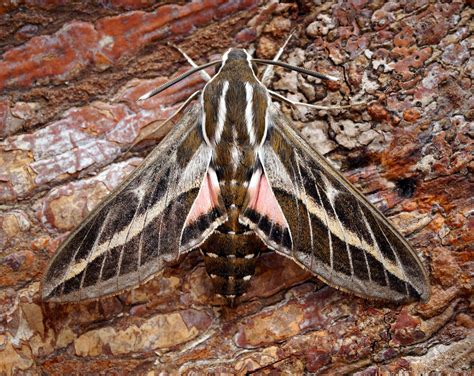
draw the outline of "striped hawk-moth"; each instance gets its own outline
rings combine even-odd
[[[42,295],[45,300],[64,302],[98,298],[138,286],[162,271],[164,267],[194,249],[202,250],[206,268],[216,292],[232,300],[245,292],[255,271],[256,258],[262,249],[268,248],[292,260],[330,285],[363,297],[400,302],[413,299],[427,299],[429,295],[428,277],[421,262],[409,244],[379,211],[298,134],[287,117],[272,104],[269,92],[257,77],[255,63],[263,62],[252,58],[245,50],[229,49],[220,60],[191,70],[186,76],[212,64],[220,64],[218,71],[202,90],[199,102],[191,107],[179,122],[136,170],[72,232],[53,257],[44,276]],[[153,92],[160,92],[177,80]]]

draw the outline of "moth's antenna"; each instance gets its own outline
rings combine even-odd
[[[175,117],[193,100],[201,93],[200,89],[189,96],[180,106],[175,112],[162,122],[157,129],[153,130],[147,134],[143,137],[138,136],[136,140],[130,146],[126,151],[127,153],[134,147],[139,143],[150,136],[159,131],[163,134],[166,135],[174,124],[172,124]],[[151,123],[146,125],[141,130],[145,129],[153,124],[154,124],[160,121],[155,121]]]
[[[216,60],[218,61],[213,61],[202,65],[197,67],[190,70],[170,81],[162,85],[148,93],[145,94],[141,96],[138,100],[139,101],[147,99],[158,94],[177,83],[191,75],[201,70],[220,63],[223,62],[220,60]]]
[[[330,105],[332,106],[317,105],[306,103],[294,101],[285,97],[274,91],[267,89],[270,94],[275,97],[279,99],[292,105],[301,106],[312,108],[319,110],[326,110],[326,111],[346,109],[356,107],[366,106],[369,104],[366,102],[360,102],[354,103],[347,105]]]
[[[252,59],[251,61],[256,63],[259,64],[264,64],[275,65],[283,67],[292,70],[297,71],[297,72],[311,76],[322,79],[334,81],[338,81],[338,78],[334,76],[327,75],[316,72],[303,68],[291,65],[283,62],[271,60],[261,59]]]
[[[164,135],[168,133],[174,124],[173,125],[173,120],[187,105],[201,93],[201,90],[198,90],[188,97],[174,113],[166,119],[160,123],[158,128],[153,130],[149,132],[143,136],[138,135],[136,140],[125,150],[124,154],[128,153],[137,145],[141,142],[159,131]],[[161,121],[157,120],[144,126],[141,130],[146,130],[149,126],[154,125]]]

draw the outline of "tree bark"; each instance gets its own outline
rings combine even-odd
[[[319,2],[227,1],[161,2],[129,0],[66,3],[54,1],[7,1],[0,5],[0,137],[0,374],[268,374],[274,372],[289,374],[419,374],[437,371],[446,374],[470,374],[473,344],[471,299],[473,205],[472,10],[469,2],[413,1],[409,2]],[[134,169],[164,134],[164,130],[145,136],[178,108],[180,103],[205,83],[196,74],[159,96],[137,104],[139,97],[190,67],[174,46],[178,46],[200,64],[216,58],[230,47],[246,48],[260,58],[272,58],[292,30],[296,30],[281,60],[341,78],[336,82],[322,82],[277,68],[270,87],[290,99],[324,105],[366,102],[345,110],[323,111],[280,104],[304,136],[369,197],[409,240],[430,272],[431,296],[429,302],[398,305],[367,301],[328,287],[290,261],[270,252],[261,256],[248,294],[231,309],[216,298],[198,252],[193,252],[179,263],[139,288],[93,302],[70,304],[46,304],[40,300],[40,281],[50,257],[72,229]]]

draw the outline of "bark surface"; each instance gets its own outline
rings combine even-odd
[[[360,375],[439,372],[469,374],[474,342],[471,300],[473,231],[473,67],[472,4],[468,1],[314,1],[283,2],[246,0],[232,1],[155,2],[148,0],[111,0],[107,2],[66,2],[58,0],[6,1],[0,5],[0,335],[0,375],[41,374],[183,374],[356,373]],[[260,258],[248,294],[232,309],[215,298],[198,251],[138,289],[94,302],[61,305],[41,303],[39,282],[49,259],[65,236],[140,163],[162,136],[165,130],[129,149],[171,113],[204,82],[196,74],[163,94],[138,104],[138,97],[190,67],[172,44],[181,48],[200,64],[219,57],[229,47],[245,47],[260,58],[272,58],[292,30],[297,29],[281,60],[342,78],[337,82],[322,82],[277,68],[270,88],[293,100],[325,105],[368,102],[364,105],[334,112],[281,106],[307,139],[357,185],[409,240],[429,270],[432,293],[429,302],[399,306],[356,298],[324,285],[288,260],[269,252]]]

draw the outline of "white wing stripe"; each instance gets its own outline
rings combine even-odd
[[[108,211],[105,218],[101,225],[101,227],[92,247],[92,251],[95,249],[99,241],[106,226],[110,215],[110,211]],[[70,273],[74,273],[73,276],[77,275],[79,273],[76,273],[75,274],[76,268],[78,264],[73,264],[72,268],[68,269],[66,276]],[[89,252],[87,256],[86,260],[82,261],[86,264],[83,269],[85,269],[90,262],[92,252]],[[85,279],[86,273],[84,273],[81,278],[80,287],[82,287]],[[81,290],[79,290],[80,295],[81,294]],[[106,258],[107,257],[104,257],[104,262]]]

